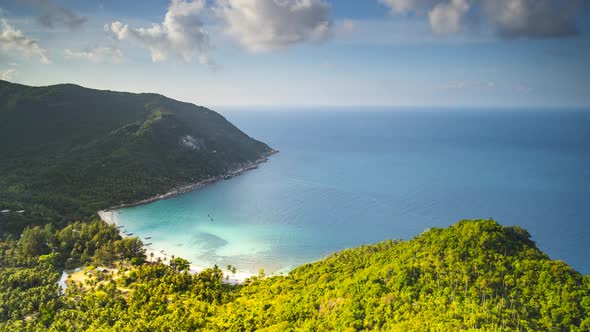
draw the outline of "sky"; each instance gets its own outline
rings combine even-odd
[[[367,106],[384,107],[471,107],[494,108],[521,107],[590,107],[590,0],[154,0],[132,1],[96,0],[0,0],[0,79],[34,86],[64,83],[73,83],[92,88],[137,92],[157,92],[176,99],[210,107],[254,107],[267,108]]]

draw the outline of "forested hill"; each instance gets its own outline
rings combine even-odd
[[[301,266],[284,278],[279,277],[266,279],[243,288],[238,298],[224,306],[218,314],[219,325],[228,330],[240,329],[278,331],[295,329],[322,331],[449,331],[479,330],[488,331],[590,331],[590,276],[583,276],[561,261],[552,260],[537,248],[527,231],[518,227],[504,227],[492,220],[460,221],[447,229],[432,229],[409,241],[389,241],[348,250],[333,255],[320,262]]]
[[[460,221],[447,229],[432,229],[410,241],[389,241],[342,251],[315,263],[301,266],[287,275],[261,279],[257,277],[242,285],[223,284],[223,271],[216,267],[194,275],[187,272],[189,262],[177,257],[167,265],[157,261],[124,268],[117,264],[112,272],[99,274],[91,266],[86,269],[96,277],[81,284],[71,285],[65,295],[60,296],[55,282],[59,275],[56,269],[64,261],[72,266],[83,263],[111,264],[115,261],[142,262],[139,240],[120,239],[116,228],[100,222],[89,224],[75,223],[57,232],[47,228],[26,229],[22,237],[0,240],[0,288],[4,291],[0,297],[0,331],[364,331],[590,331],[590,276],[583,276],[563,262],[551,260],[534,245],[526,231],[517,227],[504,227],[491,220]]]
[[[0,210],[12,210],[0,215],[0,231],[20,231],[23,225],[33,222],[62,222],[87,218],[100,209],[119,204],[132,202],[163,193],[177,186],[191,183],[224,173],[229,170],[254,161],[268,154],[271,150],[268,146],[249,137],[216,112],[203,107],[173,100],[157,94],[137,94],[89,89],[69,84],[41,87],[32,87],[0,81]]]

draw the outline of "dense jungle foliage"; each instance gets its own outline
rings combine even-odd
[[[164,193],[175,187],[220,175],[267,155],[271,150],[268,146],[249,137],[216,112],[187,103],[180,102],[155,94],[136,94],[89,89],[69,84],[41,87],[32,87],[0,81],[0,210],[10,210],[10,213],[0,213],[0,232],[20,233],[25,226],[55,223],[61,226],[72,220],[88,220],[99,210],[123,203],[130,203]]]
[[[187,273],[188,262],[177,257],[166,264],[160,261],[141,263],[145,258],[138,249],[138,239],[119,239],[115,227],[99,222],[88,224],[76,223],[57,231],[39,227],[27,229],[19,240],[9,237],[1,242],[0,303],[0,329],[6,331],[190,331],[199,330],[222,331],[428,331],[488,330],[493,331],[590,331],[590,276],[583,276],[561,261],[554,261],[538,250],[526,231],[517,227],[504,227],[491,220],[460,221],[447,229],[430,229],[410,241],[388,241],[335,253],[321,261],[299,267],[286,276],[254,277],[241,286],[224,283],[224,271],[216,267],[197,274]],[[64,295],[60,295],[56,282],[61,266],[80,263],[113,265],[121,261],[134,262],[109,275],[96,275],[82,283],[70,284]]]

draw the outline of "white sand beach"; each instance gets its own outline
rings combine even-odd
[[[129,237],[123,230],[125,226],[119,224],[116,210],[102,210],[98,212],[98,214],[102,220],[111,225],[118,226],[121,237]],[[163,262],[168,263],[169,258],[175,253],[171,253],[159,249],[152,245],[144,245],[146,255],[148,260],[157,260],[159,257]],[[234,274],[224,271],[225,275],[224,276],[225,281],[231,284],[241,284],[247,279],[255,275],[255,274],[244,272],[237,272]],[[190,269],[190,273],[199,273],[207,268],[205,267],[191,264]]]
[[[128,236],[123,230],[125,225],[120,225],[118,221],[116,209],[124,207],[128,207],[145,204],[159,200],[169,198],[191,191],[195,190],[204,186],[221,180],[225,180],[256,168],[262,163],[266,162],[270,156],[279,151],[272,150],[257,160],[253,162],[243,165],[232,170],[223,175],[217,176],[192,184],[173,189],[167,193],[155,196],[135,203],[119,205],[106,210],[97,211],[99,216],[103,221],[109,224],[117,226],[122,237]],[[152,245],[144,245],[146,252],[147,260],[156,260],[159,258],[166,262],[173,253],[160,250]],[[242,283],[246,279],[256,275],[255,274],[243,272],[237,272],[234,274],[229,273],[225,275],[227,281],[233,284]],[[193,273],[198,273],[207,267],[192,265],[190,271]]]

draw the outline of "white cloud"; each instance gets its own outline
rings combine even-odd
[[[212,65],[212,62],[209,56],[210,45],[208,32],[203,28],[203,24],[199,16],[205,6],[205,0],[184,1],[182,0],[172,0],[165,17],[164,21],[160,24],[154,24],[148,28],[131,28],[126,24],[117,21],[111,23],[110,30],[115,33],[117,39],[124,41],[133,41],[150,49],[152,61],[156,62],[165,60],[172,56],[178,57],[186,62],[190,62],[195,56],[200,63]]]
[[[226,33],[236,39],[243,47],[252,52],[263,52],[286,48],[295,44],[309,41],[320,42],[330,38],[332,25],[331,8],[329,4],[322,0],[217,0],[216,13],[226,22]]]
[[[430,23],[433,30],[436,34],[445,35],[460,31],[463,15],[469,10],[470,6],[467,0],[451,0],[450,2],[437,4],[428,14]]]
[[[417,16],[427,15],[433,32],[444,35],[459,32],[463,27],[466,15],[471,15],[476,18],[483,18],[483,23],[489,25],[494,33],[501,38],[556,38],[569,36],[577,34],[576,16],[579,9],[590,2],[585,0],[472,0],[378,0],[383,4],[390,8],[392,15],[404,15],[413,14]]]
[[[412,14],[419,17],[423,16],[427,16],[433,33],[440,35],[446,35],[458,32],[462,29],[463,18],[471,8],[471,2],[474,0],[378,0],[383,4],[389,7],[392,15],[407,15]]]
[[[424,1],[414,0],[378,0],[383,4],[390,8],[392,14],[403,14],[407,13],[411,11],[415,11]]]
[[[26,3],[42,13],[38,18],[38,22],[43,26],[50,28],[54,28],[57,26],[65,26],[71,29],[74,29],[79,27],[87,21],[87,19],[68,9],[50,0],[20,0]]]
[[[485,0],[485,11],[491,23],[500,37],[512,39],[521,37],[534,38],[567,37],[565,36],[577,35],[576,16],[579,9],[590,2],[582,0]]]
[[[31,39],[22,33],[22,31],[18,30],[12,26],[4,19],[0,19],[0,22],[2,29],[0,33],[0,51],[16,51],[28,56],[34,56],[39,58],[42,63],[50,63],[46,50],[39,46],[36,40]]]
[[[2,80],[11,81],[15,78],[17,74],[17,70],[13,68],[11,68],[4,71],[0,72],[0,79]]]
[[[71,59],[81,59],[96,63],[112,63],[117,64],[122,63],[124,58],[123,54],[121,50],[115,47],[109,46],[95,46],[97,47],[92,47],[79,51],[73,51],[69,49],[65,49],[65,54],[66,58]]]

